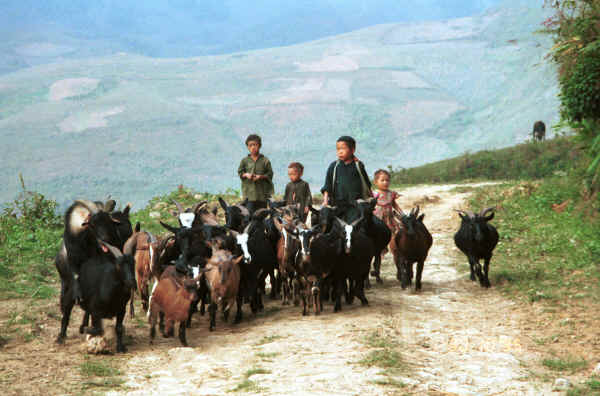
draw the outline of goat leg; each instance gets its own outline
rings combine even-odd
[[[99,336],[103,335],[102,320],[102,319],[96,316],[92,315],[92,326],[90,329],[89,327],[85,329],[85,333],[86,333],[92,336]]]
[[[116,319],[116,324],[115,329],[117,345],[116,350],[119,353],[125,353],[127,350],[123,342],[123,332],[124,334],[123,320],[125,316],[125,309],[123,309],[123,311],[118,313]]]
[[[216,317],[217,305],[215,302],[211,301],[209,307],[209,311],[210,319],[209,330],[213,332],[216,326]]]
[[[159,330],[164,337],[166,337],[165,332],[165,317],[164,312],[160,312],[159,315]]]
[[[79,332],[80,334],[84,334],[86,327],[90,326],[89,325],[89,320],[90,316],[89,312],[85,311],[84,314],[82,321],[82,324],[80,325]]]
[[[371,273],[371,275],[375,277],[377,283],[383,283],[382,278],[381,280],[380,274],[382,255],[380,254],[375,254],[373,262],[373,265],[374,269]]]
[[[361,305],[365,306],[368,305],[368,301],[365,295],[363,286],[364,284],[364,279],[359,278],[355,283],[356,283],[355,288],[356,288],[355,293],[361,302]],[[365,280],[366,279],[368,279],[368,271],[365,277],[364,275]]]
[[[488,288],[491,287],[491,283],[490,283],[488,275],[489,269],[489,265],[491,260],[491,256],[484,259],[484,282],[483,286]]]
[[[74,301],[70,293],[73,290],[65,285],[67,284],[61,280],[61,300],[60,302],[62,314],[61,325],[61,329],[59,335],[57,336],[56,343],[60,344],[64,344],[66,337],[67,328],[70,320],[70,316],[74,305]]]
[[[243,315],[242,309],[243,301],[243,297],[240,292],[236,297],[236,313],[234,321],[234,324],[237,324],[241,322]]]
[[[187,347],[188,346],[186,338],[186,330],[187,324],[186,326],[186,321],[182,321],[180,322],[179,331],[179,339],[181,343],[184,347]]]
[[[476,280],[475,275],[475,266],[474,261],[475,261],[473,257],[470,256],[468,257],[470,269],[470,279],[471,281],[475,281]]]
[[[417,263],[417,271],[415,285],[415,290],[421,290],[422,285],[421,282],[423,269],[424,265],[424,260],[423,262],[422,260]]]

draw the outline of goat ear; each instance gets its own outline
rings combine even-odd
[[[484,217],[484,219],[486,222],[492,220],[494,218],[495,214],[495,213],[492,212],[490,215]]]
[[[121,224],[121,221],[111,216],[110,219],[111,217],[112,222],[117,224]]]
[[[225,212],[227,209],[227,203],[220,197],[218,197],[218,200],[220,205],[223,209]]]
[[[130,203],[128,203],[125,208],[122,212],[125,216],[129,217],[129,213],[132,206],[132,204]]]
[[[212,214],[216,216],[218,211],[218,207],[216,206],[215,205],[212,209]]]
[[[140,232],[141,228],[140,222],[138,221],[135,226],[135,231],[136,233]]]
[[[422,223],[425,216],[425,214],[421,214],[418,218],[417,220]]]
[[[309,206],[310,211],[313,213],[318,215],[320,213],[319,210],[315,209],[315,208],[311,206],[313,205]]]
[[[239,204],[246,207],[249,201],[249,200],[250,199],[246,198]]]

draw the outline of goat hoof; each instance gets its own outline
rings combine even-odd
[[[369,300],[365,299],[361,301],[361,305],[363,306],[367,306],[368,305],[368,301]]]
[[[83,326],[83,325],[79,327],[79,332],[80,334],[84,334],[86,330],[86,326]]]
[[[59,335],[55,341],[56,343],[60,345],[64,345],[65,341],[65,337]]]
[[[127,348],[123,345],[119,345],[121,346],[117,346],[117,352],[120,353],[125,353],[127,352]]]
[[[384,281],[380,278],[382,277],[376,276],[376,282],[380,284],[384,283],[382,282]]]
[[[209,326],[209,331],[211,331],[211,332],[215,330],[215,329],[212,325],[210,328]]]

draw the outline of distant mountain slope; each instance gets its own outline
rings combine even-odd
[[[83,0],[0,0],[0,34],[3,39],[0,45],[0,73],[17,70],[23,67],[67,59],[77,59],[90,56],[103,56],[120,51],[155,57],[182,57],[210,55],[296,44],[383,23],[446,19],[467,16],[482,12],[499,0],[261,0],[257,1],[237,0],[97,0],[93,1]]]
[[[549,127],[558,117],[557,85],[554,67],[543,59],[551,44],[549,37],[535,34],[546,12],[534,2],[511,0],[481,16],[433,22],[380,25],[299,45],[224,55],[179,59],[157,59],[125,54],[39,66],[0,76],[0,134],[6,152],[0,159],[1,202],[11,199],[17,191],[17,174],[22,171],[30,186],[64,202],[80,196],[99,198],[109,193],[124,200],[140,203],[183,182],[197,190],[219,191],[240,186],[235,172],[240,159],[246,152],[243,141],[247,133],[258,132],[264,137],[264,153],[271,158],[276,175],[276,189],[281,191],[286,181],[286,165],[293,159],[305,163],[305,176],[315,192],[319,189],[327,164],[335,158],[334,141],[340,134],[351,134],[358,139],[358,156],[366,163],[368,172],[388,165],[408,167],[446,158],[470,150],[508,146],[525,140],[535,120],[543,119]]]

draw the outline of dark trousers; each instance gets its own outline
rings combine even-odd
[[[267,202],[265,201],[248,201],[246,207],[247,207],[249,211],[251,216],[256,210],[264,208],[267,208]]]

